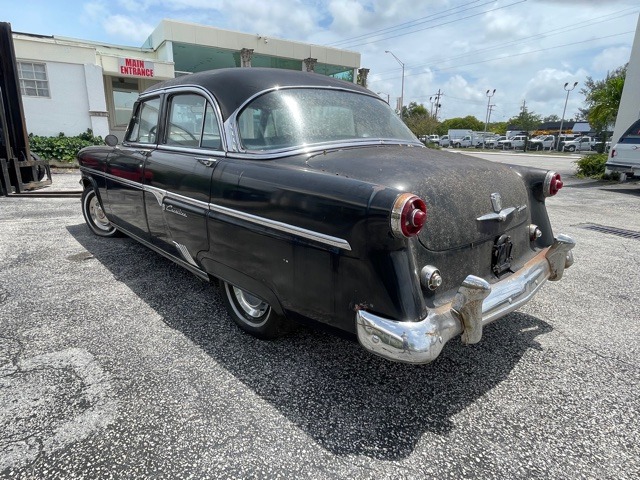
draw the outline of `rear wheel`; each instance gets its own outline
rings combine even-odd
[[[81,200],[83,215],[87,224],[93,233],[99,236],[106,237],[118,236],[119,232],[111,223],[107,218],[104,212],[94,189],[90,186],[84,189]]]
[[[291,325],[285,318],[277,314],[267,302],[245,290],[239,288],[226,282],[222,281],[220,286],[226,308],[235,323],[244,331],[256,337],[263,339],[273,339],[281,336],[289,332]]]
[[[567,147],[567,150],[570,152],[574,152],[576,149],[577,148],[573,145],[571,145]]]

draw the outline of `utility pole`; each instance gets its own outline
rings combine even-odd
[[[404,105],[404,92],[405,70],[405,64],[392,52],[388,50],[384,52],[392,55],[397,62],[401,65],[402,69],[402,83],[401,87],[400,108],[400,118],[403,119],[404,115],[403,109]]]
[[[437,93],[435,95],[436,100],[435,101],[435,115],[434,117],[437,122],[438,117],[438,113],[439,109],[441,106],[440,102],[440,98],[443,94],[439,89]]]
[[[487,112],[485,118],[485,123],[483,141],[482,145],[483,150],[485,147],[485,143],[487,130],[489,115],[491,97],[495,94],[496,90],[494,88],[492,92],[489,88],[486,92],[486,96],[488,97],[487,108]]]
[[[567,102],[568,104],[569,93],[577,86],[578,82],[576,81],[571,88],[566,88],[569,86],[569,82],[565,83],[563,88],[567,92],[561,121],[560,125],[560,129],[558,135],[557,143],[556,148],[559,152],[560,144],[560,137],[562,133],[563,124],[564,122],[564,117],[566,112]]]

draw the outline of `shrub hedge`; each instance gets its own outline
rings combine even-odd
[[[71,163],[75,160],[79,150],[87,146],[104,144],[103,138],[99,136],[94,136],[92,130],[88,129],[87,131],[79,135],[69,137],[61,132],[57,136],[51,137],[40,136],[29,134],[29,143],[31,151],[45,160],[51,160]]]
[[[581,178],[586,178],[600,179],[604,178],[605,168],[605,164],[609,154],[603,153],[601,154],[591,154],[583,156],[580,160],[574,161],[577,165],[577,176]]]

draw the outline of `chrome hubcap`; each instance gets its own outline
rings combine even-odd
[[[100,229],[105,231],[109,231],[112,227],[95,195],[94,194],[90,200],[89,207],[89,213],[92,220],[95,226]]]
[[[232,287],[234,295],[240,308],[245,313],[251,317],[256,319],[261,317],[269,310],[269,305],[258,298],[236,287]]]

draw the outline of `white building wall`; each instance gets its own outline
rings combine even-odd
[[[640,118],[640,17],[639,17],[625,80],[625,83],[611,143],[615,144],[626,130],[630,127],[632,123]]]
[[[90,64],[84,64],[84,71],[89,112],[88,112],[92,130],[95,136],[99,136],[104,137],[109,134],[109,122],[105,94],[102,68],[96,65]]]
[[[46,62],[47,75],[49,83],[50,98],[22,96],[28,132],[45,136],[54,136],[63,131],[68,136],[77,135],[92,127],[89,112],[89,102],[87,94],[87,86],[83,65],[50,62]]]

